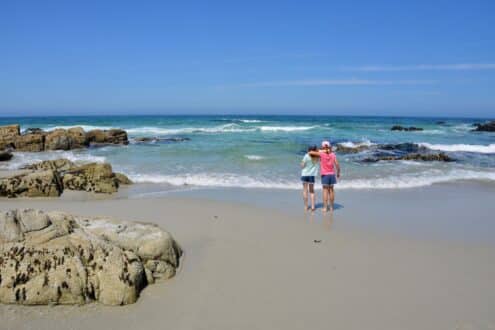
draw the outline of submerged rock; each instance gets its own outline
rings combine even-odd
[[[29,173],[24,173],[0,179],[0,196],[5,197],[56,197],[60,196],[63,190],[61,178],[57,172],[52,170],[45,170]]]
[[[411,153],[406,155],[398,156],[377,156],[363,159],[362,161],[365,162],[391,161],[401,160],[422,161],[432,161],[451,162],[456,160],[444,153],[432,154]]]
[[[478,123],[473,125],[477,127],[473,130],[476,131],[482,131],[491,132],[495,132],[495,121],[491,121],[483,124],[480,124]]]
[[[422,131],[425,129],[421,128],[415,127],[414,126],[408,127],[404,127],[400,125],[395,125],[390,129],[393,131]]]
[[[190,138],[184,137],[171,137],[167,138],[153,137],[137,137],[133,140],[137,143],[146,143],[153,142],[151,143],[160,142],[179,142],[190,141]]]
[[[142,289],[159,278],[169,278],[175,275],[182,253],[181,248],[169,233],[152,224],[128,222],[101,217],[93,218],[73,216],[62,212],[46,212],[29,209],[0,212],[0,303],[32,305],[55,304],[83,304],[96,301],[107,305],[122,305],[135,303]]]

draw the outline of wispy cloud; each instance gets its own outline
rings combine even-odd
[[[309,86],[366,86],[389,85],[417,85],[434,84],[436,81],[426,80],[379,80],[357,79],[354,78],[350,79],[312,79],[292,80],[272,81],[268,81],[245,83],[234,85],[238,87],[270,87]]]
[[[495,70],[495,63],[458,63],[456,64],[418,64],[414,65],[394,66],[367,66],[345,67],[341,68],[341,70],[348,71],[374,72],[393,71],[456,71],[479,70]]]

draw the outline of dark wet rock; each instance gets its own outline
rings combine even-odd
[[[408,127],[404,127],[400,125],[395,125],[390,129],[393,131],[423,131],[423,128],[413,127],[415,126]]]
[[[400,143],[398,144],[383,144],[378,146],[379,149],[383,150],[387,150],[396,152],[415,153],[427,150],[425,147],[422,147],[417,144],[413,143]]]
[[[138,138],[134,138],[134,142],[139,143],[147,143],[166,142],[179,142],[190,141],[190,138],[184,137],[171,137],[167,138],[155,137],[136,137]]]
[[[456,160],[444,153],[430,154],[411,153],[406,155],[398,156],[388,156],[384,155],[371,157],[363,159],[362,162],[367,162],[369,163],[381,161],[395,161],[399,160],[422,161],[430,161],[451,162]]]
[[[476,131],[494,132],[495,132],[495,121],[491,121],[483,124],[473,124],[477,127],[473,130]]]
[[[27,128],[22,134],[22,135],[33,134],[45,134],[46,132],[40,128]]]
[[[13,157],[12,153],[8,150],[3,150],[5,151],[0,151],[0,161],[9,161]]]
[[[439,125],[444,125],[447,123],[444,121],[437,121],[436,124]]]
[[[104,130],[96,129],[89,131],[86,135],[88,140],[91,145],[98,144],[121,144],[126,145],[129,143],[128,139],[127,132],[121,129],[116,129]]]

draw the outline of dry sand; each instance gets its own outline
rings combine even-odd
[[[495,247],[491,245],[406,237],[363,230],[336,230],[333,216],[302,216],[295,212],[292,216],[266,208],[194,197],[169,197],[151,199],[87,200],[82,201],[58,200],[0,200],[0,209],[30,207],[51,210],[63,210],[86,215],[109,215],[128,220],[143,220],[157,223],[172,233],[186,251],[179,274],[173,280],[148,287],[135,305],[112,307],[98,305],[42,307],[0,306],[0,329],[264,329],[483,329],[495,329],[495,289],[492,282],[495,277]]]

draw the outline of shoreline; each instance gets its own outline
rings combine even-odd
[[[495,323],[492,311],[495,299],[491,289],[495,266],[491,261],[495,256],[495,246],[478,243],[402,236],[396,233],[367,230],[351,230],[339,227],[339,213],[348,207],[337,210],[333,220],[323,216],[310,219],[298,213],[289,214],[269,208],[236,202],[218,201],[200,197],[169,196],[160,198],[88,200],[0,200],[0,208],[28,207],[68,211],[75,214],[112,216],[124,220],[146,221],[156,223],[173,235],[185,251],[181,269],[172,280],[155,284],[145,289],[136,304],[119,307],[111,307],[94,304],[86,306],[29,306],[0,305],[1,329],[52,329],[55,321],[62,328],[80,329],[118,327],[122,329],[140,328],[145,329],[159,328],[165,325],[175,329],[297,329],[305,328],[326,329],[330,326],[340,329],[447,329],[467,327],[488,328]]]

